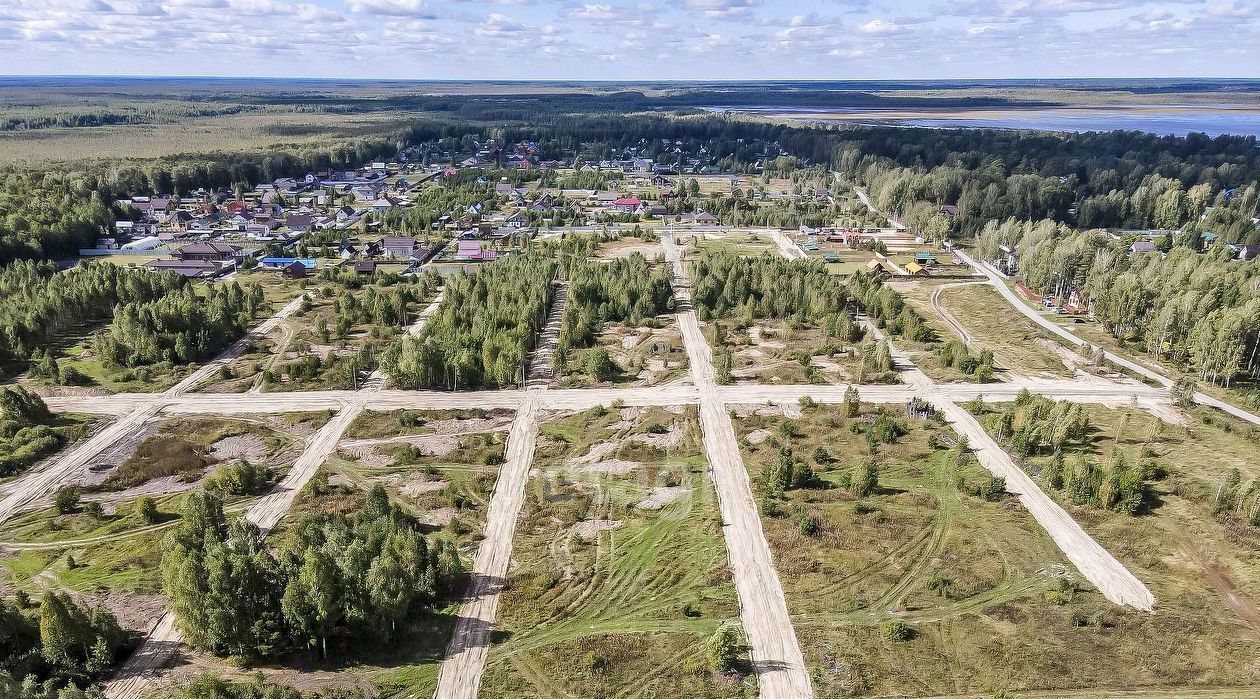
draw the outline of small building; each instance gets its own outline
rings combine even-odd
[[[905,269],[909,275],[916,276],[923,276],[927,274],[927,270],[924,266],[917,262],[912,261],[906,265]]]
[[[394,259],[410,260],[414,253],[416,242],[414,237],[400,236],[388,236],[381,239],[381,246],[384,256]]]
[[[152,260],[144,264],[145,268],[154,271],[163,271],[172,272],[181,276],[191,278],[212,278],[224,272],[229,267],[206,260]]]
[[[376,269],[376,263],[371,260],[360,260],[353,263],[353,269],[356,274],[367,275],[371,275],[375,273]]]
[[[200,260],[218,262],[233,260],[239,256],[241,248],[230,244],[210,241],[203,241],[184,246],[172,252],[172,256],[181,261]]]
[[[887,269],[881,261],[873,258],[866,263],[866,270],[878,275],[883,275],[888,273]]]
[[[615,200],[613,204],[613,209],[621,213],[635,213],[642,205],[642,201],[636,197],[632,196],[628,197],[622,197]]]
[[[715,216],[704,211],[700,211],[693,216],[693,220],[696,224],[709,225],[720,225],[720,220]]]
[[[455,253],[455,259],[462,261],[473,261],[477,262],[490,261],[497,259],[497,253],[493,250],[484,248],[482,242],[478,240],[460,240],[457,244],[457,249]]]
[[[1154,242],[1147,240],[1139,240],[1130,245],[1129,250],[1131,254],[1143,254],[1157,251]]]
[[[281,268],[280,271],[281,275],[287,278],[306,278],[308,269],[300,260],[295,260],[291,263]]]
[[[921,265],[926,266],[937,264],[938,260],[934,254],[930,252],[918,252],[915,257],[915,262]]]

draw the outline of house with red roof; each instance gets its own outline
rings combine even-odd
[[[619,198],[614,202],[613,207],[616,211],[623,213],[635,213],[642,205],[642,201],[636,197],[631,196],[629,197],[623,197]]]

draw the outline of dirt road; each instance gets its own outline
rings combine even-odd
[[[957,255],[966,263],[987,277],[991,283],[1008,302],[1038,325],[1072,345],[1079,347],[1087,344],[1087,342],[1024,303],[1006,283],[1005,278],[990,265],[978,262],[960,250],[956,250]],[[1168,376],[1145,365],[1108,351],[1104,351],[1105,358],[1112,363],[1167,387],[1172,385],[1173,381]],[[1202,405],[1213,407],[1253,424],[1260,425],[1260,416],[1198,391],[1194,396],[1195,401]]]
[[[499,474],[488,509],[485,535],[474,562],[472,584],[460,611],[439,675],[435,698],[440,699],[476,699],[490,643],[490,635],[496,616],[498,599],[508,572],[517,517],[523,504],[538,431],[537,396],[542,391],[528,391],[520,406],[509,433],[504,464]]]
[[[690,364],[693,381],[699,393],[700,417],[704,445],[724,524],[723,530],[740,606],[741,618],[750,647],[762,699],[803,699],[813,696],[813,690],[789,615],[782,587],[773,563],[730,418],[716,385],[711,353],[690,303],[690,290],[680,252],[670,235],[660,238],[666,259],[673,265],[678,318]]]
[[[970,348],[974,346],[974,338],[962,323],[943,307],[940,301],[940,297],[944,289],[975,284],[982,284],[986,282],[957,282],[939,285],[933,292],[930,298],[932,308],[936,311],[939,316],[964,342]]]
[[[966,437],[981,464],[993,474],[1005,478],[1008,491],[1019,496],[1020,501],[1080,572],[1111,602],[1147,611],[1153,610],[1155,598],[1146,586],[1089,535],[1012,460],[1008,453],[997,444],[970,413],[951,401],[933,395],[933,403],[958,433]]]

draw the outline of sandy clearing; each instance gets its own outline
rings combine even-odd
[[[452,507],[443,507],[430,510],[419,515],[417,519],[422,524],[433,526],[446,526],[453,520],[456,513],[456,509]]]
[[[613,530],[621,527],[625,523],[621,520],[587,520],[574,524],[570,531],[571,535],[575,536],[582,539],[594,539],[601,531]]]
[[[644,510],[657,510],[661,509],[670,503],[693,492],[691,488],[682,486],[660,486],[652,489],[646,498],[637,503],[634,507]]]
[[[226,437],[214,443],[211,448],[211,459],[220,462],[227,462],[239,460],[258,462],[266,457],[268,449],[264,440],[257,434],[250,433],[248,434]]]
[[[612,459],[613,460],[605,460],[585,465],[578,469],[582,473],[601,473],[613,475],[625,475],[634,472],[643,466],[638,462]]]

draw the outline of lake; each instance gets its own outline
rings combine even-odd
[[[952,111],[944,110],[837,108],[717,107],[712,111],[728,111],[780,117],[785,120],[824,123],[871,124],[939,128],[989,128],[1073,132],[1131,130],[1178,136],[1199,132],[1213,136],[1225,134],[1260,137],[1260,110],[1224,106],[1171,106],[1002,109],[998,108]]]

